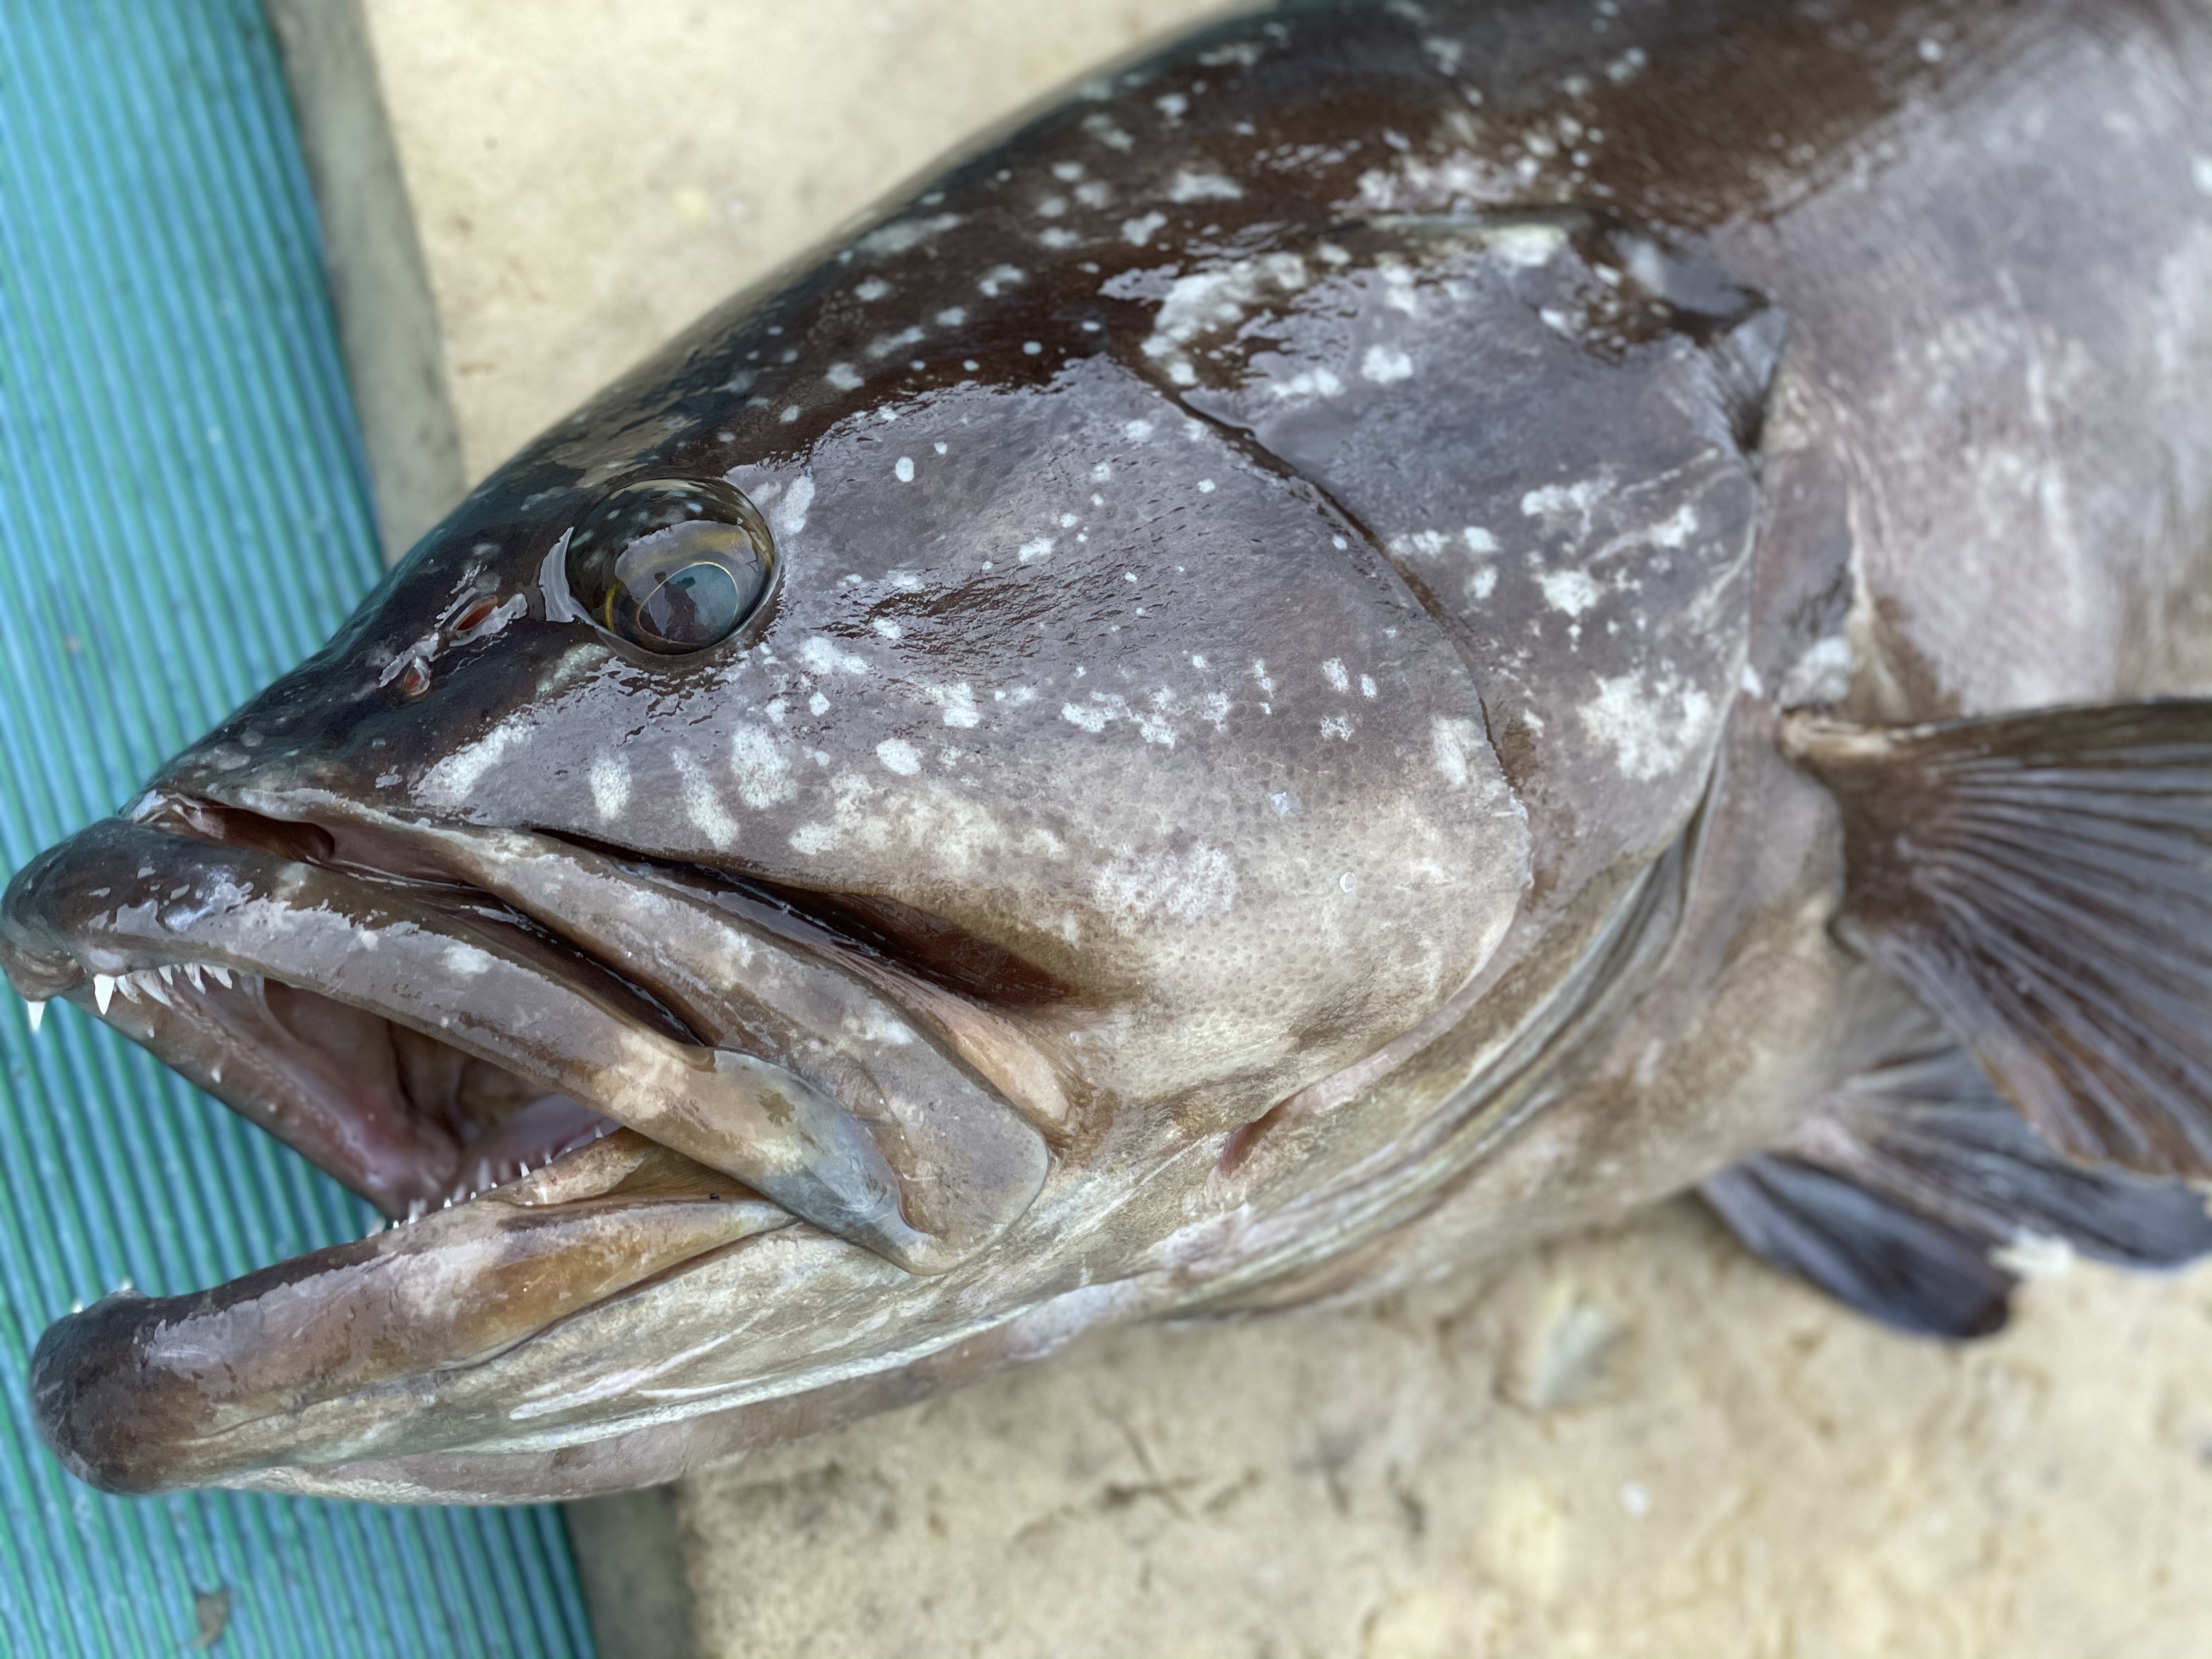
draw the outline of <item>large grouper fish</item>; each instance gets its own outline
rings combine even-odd
[[[1697,1188],[1755,1251],[1896,1326],[1960,1337],[1992,1330],[2037,1251],[2171,1266],[2212,1242],[2212,9],[2201,0],[1407,0],[1295,5],[1211,29],[1077,90],[796,268],[722,307],[496,471],[415,549],[327,646],[8,887],[0,957],[18,992],[89,1011],[377,1203],[396,1224],[189,1297],[110,1296],[47,1331],[30,1382],[43,1432],[71,1470],[120,1492],[212,1484],[403,1500],[561,1498],[641,1484],[1047,1353],[1103,1322],[1260,1310],[1394,1286]]]

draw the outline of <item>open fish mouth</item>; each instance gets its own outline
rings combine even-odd
[[[775,1231],[810,1224],[921,1274],[942,1272],[990,1242],[1030,1206],[1047,1172],[1046,1125],[1063,1110],[1052,1068],[999,1012],[749,884],[526,832],[398,822],[335,801],[310,820],[159,790],[44,854],[18,874],[0,906],[0,967],[33,1006],[58,995],[109,1024],[380,1206],[388,1227],[185,1297],[111,1297],[51,1328],[34,1356],[33,1389],[42,1431],[76,1473],[115,1491],[204,1484],[260,1463],[343,1458],[347,1445],[302,1446],[268,1425],[392,1378],[483,1363],[570,1317]]]

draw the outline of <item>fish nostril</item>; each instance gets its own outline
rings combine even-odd
[[[461,614],[452,624],[451,632],[457,638],[465,637],[481,627],[490,618],[497,606],[496,600],[488,596],[479,599]]]
[[[428,665],[420,657],[410,659],[395,680],[395,690],[403,700],[410,701],[419,698],[430,688],[432,676]]]

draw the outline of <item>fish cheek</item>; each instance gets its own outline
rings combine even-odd
[[[1233,1115],[1342,1063],[1418,1019],[1494,948],[1526,878],[1526,833],[1498,771],[1469,672],[1398,575],[1319,491],[1273,467],[1117,362],[1101,357],[1037,392],[926,403],[902,412],[892,443],[872,430],[817,451],[810,529],[833,538],[844,617],[784,650],[807,678],[780,690],[781,726],[739,735],[789,786],[775,835],[744,843],[772,879],[881,901],[951,923],[1030,963],[1085,1003],[1126,1011],[1112,1050],[1085,1050],[1085,1075],[1127,1097],[1198,1094]],[[811,748],[853,781],[825,804],[799,761]],[[790,545],[789,602],[808,606],[812,551],[803,537]]]

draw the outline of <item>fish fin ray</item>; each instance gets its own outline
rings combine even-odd
[[[1700,1194],[1743,1243],[1767,1264],[1803,1279],[1859,1312],[1911,1334],[1965,1339],[1990,1335],[2004,1328],[2015,1279],[1970,1237],[1872,1193],[1817,1165],[1789,1156],[1761,1152],[1707,1177]]]
[[[2185,1183],[2071,1162],[2033,1133],[1965,1050],[1948,1047],[1908,1057],[1852,1079],[1782,1148],[1755,1155],[1707,1180],[1702,1194],[1753,1253],[1882,1322],[1914,1333],[1967,1338],[2001,1329],[2017,1277],[2002,1254],[2053,1240],[2085,1256],[2133,1268],[2172,1268],[2212,1251],[2212,1218],[2204,1195]]]
[[[2057,1150],[2073,1160],[2166,1176],[2212,1177],[2212,701],[2173,699],[2049,710],[1885,732],[1799,719],[1792,746],[1838,799],[1845,836],[1846,892],[1837,929],[1847,942],[1907,985],[1986,1069],[2001,1091]]]

